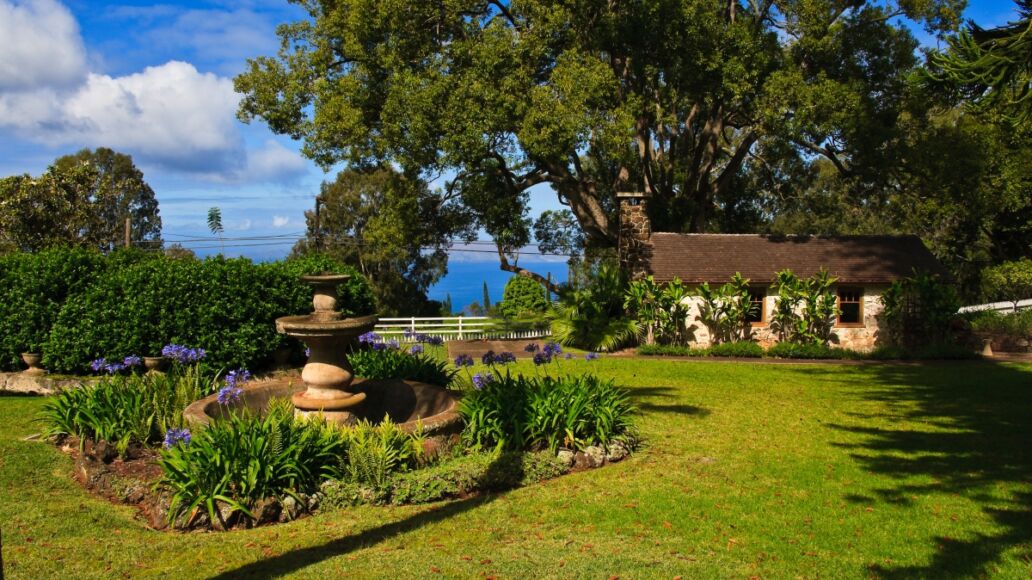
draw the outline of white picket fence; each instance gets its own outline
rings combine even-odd
[[[448,340],[488,339],[501,340],[541,338],[552,335],[549,329],[514,330],[506,329],[502,326],[502,321],[488,317],[461,317],[402,317],[380,318],[374,330],[377,334],[387,339],[403,339],[406,333],[420,333]]]
[[[1007,301],[1005,302],[998,302],[976,305],[966,306],[959,309],[960,312],[969,312],[989,310],[993,310],[1003,312],[1014,312],[1015,303]],[[1018,301],[1017,308],[1019,309],[1032,308],[1032,298]]]

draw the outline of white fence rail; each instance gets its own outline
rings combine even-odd
[[[550,329],[527,329],[517,330],[506,328],[503,321],[487,317],[393,317],[380,319],[374,330],[379,335],[388,339],[394,338],[401,339],[408,333],[420,333],[441,338],[445,340],[495,339],[497,340],[542,338],[551,335]]]
[[[959,309],[960,312],[971,312],[988,310],[992,310],[1004,312],[1013,312],[1015,308],[1015,302],[1007,301],[976,305],[966,306]],[[1022,300],[1017,303],[1017,309],[1032,308],[1032,298],[1028,299]]]

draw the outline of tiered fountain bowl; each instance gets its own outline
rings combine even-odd
[[[228,405],[219,404],[215,394],[195,402],[185,410],[186,419],[196,425],[203,425],[236,409],[243,408],[262,411],[273,398],[290,397],[299,415],[319,415],[331,422],[347,425],[365,419],[377,424],[387,418],[409,432],[419,428],[428,436],[445,435],[461,430],[457,394],[439,386],[413,381],[392,379],[380,380],[355,378],[346,353],[357,345],[357,338],[373,329],[378,319],[375,315],[345,319],[338,310],[337,287],[349,279],[349,275],[321,274],[301,278],[314,289],[314,312],[310,315],[281,317],[276,320],[276,331],[299,339],[310,348],[309,358],[299,376],[246,383],[238,400]]]

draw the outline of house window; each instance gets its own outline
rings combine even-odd
[[[765,322],[765,300],[766,294],[764,290],[760,289],[749,289],[749,295],[750,309],[746,316],[746,322],[750,324],[761,324]]]
[[[838,291],[838,307],[840,312],[838,316],[838,325],[843,326],[863,326],[863,306],[862,301],[863,293],[861,289],[853,288],[840,288]]]

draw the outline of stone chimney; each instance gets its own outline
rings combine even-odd
[[[651,271],[651,264],[652,248],[650,240],[651,234],[651,225],[648,213],[648,194],[641,192],[618,192],[617,197],[619,208],[619,232],[618,251],[621,268],[628,273],[630,280],[639,280],[649,275]]]

